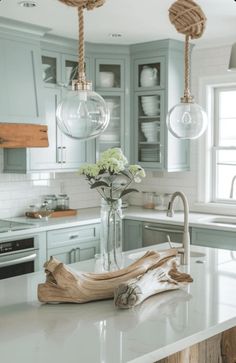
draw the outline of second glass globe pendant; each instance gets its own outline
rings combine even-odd
[[[189,38],[199,38],[202,34],[205,28],[206,18],[201,8],[196,3],[191,0],[178,0],[170,7],[169,12],[170,20],[175,26],[178,32],[185,34],[185,85],[184,96],[181,98],[181,102],[173,107],[167,114],[167,126],[170,132],[176,137],[182,139],[197,139],[204,133],[207,127],[207,116],[202,107],[194,102],[194,98],[191,94],[190,89],[190,49]]]
[[[105,0],[58,0],[67,5],[73,6],[78,8],[79,28],[79,40],[78,51],[79,55],[78,64],[78,79],[73,81],[72,82],[72,90],[68,92],[66,96],[58,106],[57,111],[57,122],[59,127],[62,132],[73,139],[84,140],[95,138],[102,134],[108,125],[110,117],[108,108],[103,98],[97,93],[92,91],[92,83],[86,80],[84,64],[84,23],[83,10],[86,9],[91,10],[104,4]]]

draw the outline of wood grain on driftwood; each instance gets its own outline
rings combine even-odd
[[[59,261],[52,257],[45,264],[46,282],[38,285],[38,297],[39,301],[47,303],[52,302],[60,302],[83,303],[91,301],[113,298],[116,290],[116,305],[120,307],[126,307],[133,306],[159,291],[162,280],[163,286],[162,291],[170,289],[175,289],[181,287],[183,283],[187,283],[192,281],[191,277],[178,271],[176,266],[169,262],[177,256],[178,251],[174,249],[170,249],[159,253],[153,251],[149,251],[139,259],[127,267],[117,271],[97,274],[78,271],[73,270]],[[139,297],[134,304],[122,297],[122,292],[124,288],[129,282],[141,284],[145,287],[147,282],[153,280],[152,288],[148,288],[148,292],[142,291],[143,296],[140,299],[140,293],[138,293]],[[127,306],[124,306],[127,300]]]

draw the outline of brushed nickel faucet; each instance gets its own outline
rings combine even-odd
[[[231,183],[230,196],[229,196],[232,200],[234,193],[234,183],[236,179],[236,174],[232,179]]]
[[[172,196],[168,206],[167,215],[169,217],[173,217],[174,213],[173,208],[173,204],[176,198],[176,197],[180,197],[183,203],[184,209],[184,229],[182,241],[182,248],[178,249],[179,254],[180,252],[181,258],[181,264],[185,265],[189,265],[190,261],[190,245],[189,224],[189,207],[187,199],[184,193],[177,191]]]

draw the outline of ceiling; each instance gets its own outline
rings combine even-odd
[[[107,43],[125,44],[129,44],[169,38],[180,39],[184,37],[177,33],[169,21],[168,16],[168,9],[174,0],[106,0],[105,5],[92,11],[85,11],[85,37],[87,41]],[[61,3],[57,0],[35,0],[37,7],[33,8],[25,8],[21,7],[17,4],[19,0],[0,0],[0,15],[6,17],[50,28],[52,34],[73,38],[77,38],[78,29],[76,10]],[[195,42],[197,46],[202,47],[214,46],[233,43],[236,39],[236,0],[198,0],[198,4],[202,7],[208,19],[206,31],[201,39]],[[108,35],[112,33],[121,33],[123,37],[114,39]]]

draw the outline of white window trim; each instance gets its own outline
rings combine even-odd
[[[198,141],[198,164],[197,168],[198,172],[198,178],[197,195],[198,201],[194,205],[194,210],[209,213],[223,214],[236,215],[236,204],[227,204],[211,202],[212,198],[211,189],[212,184],[211,177],[212,173],[208,172],[212,170],[211,159],[211,148],[213,145],[213,130],[212,126],[214,121],[213,106],[213,100],[214,90],[216,87],[235,86],[236,82],[236,73],[228,73],[230,74],[219,76],[203,77],[199,79],[199,103],[207,112],[209,124],[206,132]]]

